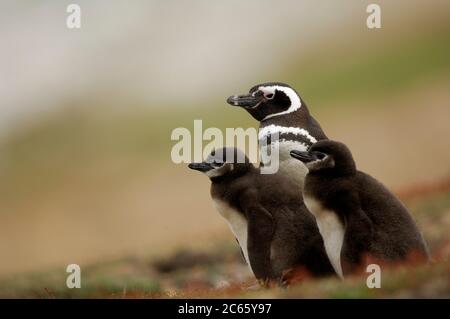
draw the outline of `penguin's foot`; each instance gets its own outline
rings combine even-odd
[[[289,285],[296,284],[303,282],[309,275],[308,271],[303,267],[294,267],[296,268],[292,268],[284,270],[280,279],[280,286],[285,288],[289,286]]]

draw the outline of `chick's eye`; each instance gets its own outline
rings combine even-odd
[[[318,152],[317,157],[319,160],[323,160],[326,156],[327,155],[323,153],[319,153]]]
[[[264,95],[266,99],[273,99],[274,98],[274,94],[273,93],[269,93]]]

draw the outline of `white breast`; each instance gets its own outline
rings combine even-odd
[[[261,146],[260,152],[261,158],[261,163],[270,163],[277,160],[277,156],[268,156],[268,154],[274,154],[274,152],[278,152],[279,156],[277,161],[279,168],[279,173],[287,175],[298,182],[300,188],[303,186],[303,182],[308,170],[304,164],[300,161],[291,157],[289,151],[294,150],[307,151],[307,145],[301,142],[284,140],[280,140],[272,143],[268,146]],[[267,149],[270,148],[270,151]]]
[[[323,206],[315,199],[308,196],[304,196],[304,202],[310,212],[315,216],[319,231],[324,241],[325,250],[332,265],[337,274],[343,279],[343,275],[341,263],[341,253],[345,231],[344,226],[335,212],[323,208]]]
[[[213,199],[214,206],[217,210],[227,221],[232,232],[238,241],[244,255],[244,257],[250,269],[253,273],[249,259],[248,255],[247,242],[248,235],[247,230],[247,222],[245,218],[238,212],[232,208],[226,203],[222,201]]]

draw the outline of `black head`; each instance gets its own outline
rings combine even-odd
[[[221,179],[224,177],[237,177],[248,171],[253,166],[245,154],[240,150],[236,148],[221,148],[211,152],[205,161],[198,163],[190,163],[187,167],[205,173],[212,181]]]
[[[302,103],[300,98],[296,91],[287,84],[275,82],[271,82],[269,83],[260,84],[251,88],[248,94],[234,95],[229,97],[227,101],[230,105],[242,107],[248,111],[256,120],[261,121],[272,117],[290,113],[296,111],[301,107]]]
[[[306,152],[294,150],[290,152],[291,156],[305,163],[310,173],[329,173],[331,172],[337,176],[352,174],[356,171],[356,166],[351,153],[347,146],[344,144],[336,141],[328,140],[321,140],[314,144]]]

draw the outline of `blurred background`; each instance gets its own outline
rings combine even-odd
[[[201,249],[216,241],[234,242],[226,224],[213,208],[209,195],[209,182],[205,177],[171,161],[171,131],[179,126],[192,129],[194,119],[203,119],[203,127],[256,127],[257,123],[244,111],[225,104],[228,95],[245,92],[256,83],[275,81],[288,83],[296,88],[329,137],[347,143],[353,152],[359,168],[376,177],[396,192],[401,193],[421,186],[450,180],[450,125],[450,1],[444,1],[221,1],[35,1],[13,0],[0,3],[0,191],[0,279],[54,269],[64,272],[68,263],[88,265],[125,256],[140,258],[169,254],[180,248]],[[382,29],[366,28],[366,6],[373,2],[381,6]],[[81,6],[81,29],[68,29],[66,7],[73,2]],[[445,218],[443,233],[448,231],[448,205]]]

